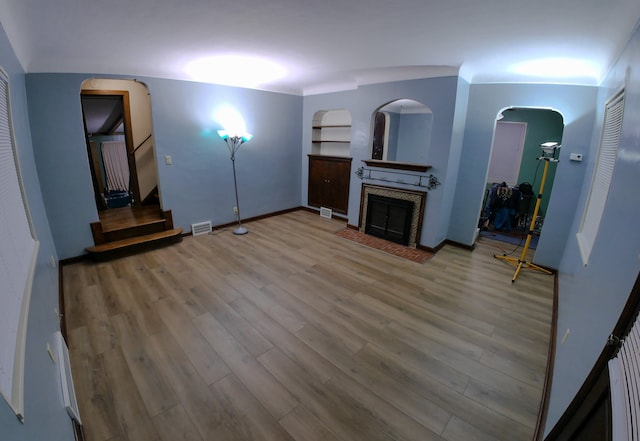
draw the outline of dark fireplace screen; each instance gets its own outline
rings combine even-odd
[[[405,200],[387,197],[373,194],[368,194],[367,211],[365,233],[404,245],[408,245],[410,239],[412,215],[414,208],[414,202]]]

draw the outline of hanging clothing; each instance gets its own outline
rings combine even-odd
[[[126,145],[125,141],[107,141],[102,143],[102,154],[106,177],[108,190],[113,191],[122,191],[129,192],[129,186],[130,176]]]
[[[510,187],[504,182],[501,184],[493,187],[491,190],[488,203],[490,221],[496,230],[512,231],[511,230],[518,211],[520,196],[519,190]]]

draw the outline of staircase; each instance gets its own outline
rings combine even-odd
[[[91,228],[95,245],[85,249],[95,260],[104,260],[119,257],[155,247],[177,242],[182,239],[182,228],[174,229],[171,210],[162,211],[158,205],[153,206],[131,207],[116,208],[102,211],[99,215],[101,221],[91,223]]]

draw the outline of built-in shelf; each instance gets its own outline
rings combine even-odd
[[[329,139],[328,139],[313,139],[312,142],[335,142],[350,143],[350,141],[348,140]]]
[[[334,156],[348,156],[350,151],[351,129],[351,117],[349,111],[341,108],[336,110],[325,110],[316,112],[312,122],[312,154],[316,154]]]
[[[313,131],[312,142],[334,142],[350,143],[351,125],[325,125],[323,126],[313,126]]]
[[[412,171],[419,172],[425,172],[433,166],[422,164],[406,163],[402,162],[377,160],[369,159],[371,160],[362,160],[365,164],[371,167],[383,168]]]

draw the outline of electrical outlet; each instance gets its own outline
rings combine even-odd
[[[233,207],[233,214],[237,215],[238,213],[238,207]]]

